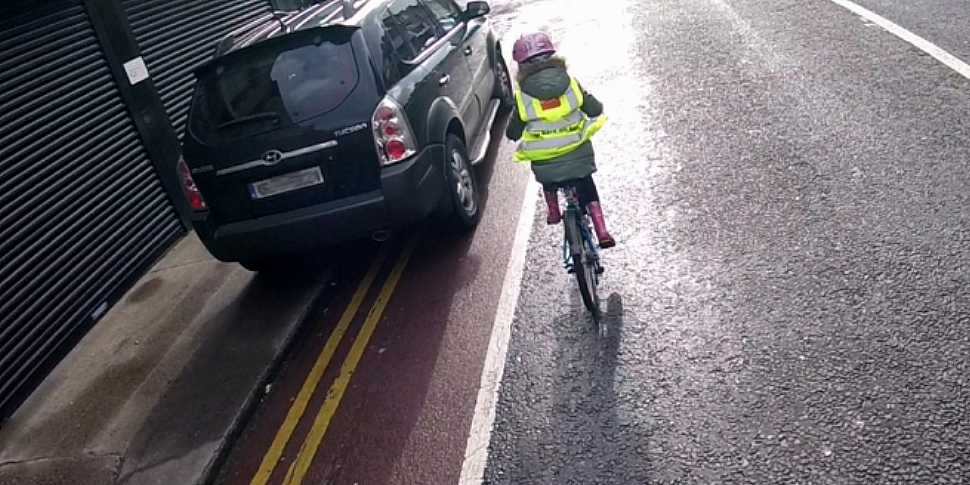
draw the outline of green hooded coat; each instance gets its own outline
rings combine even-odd
[[[570,78],[565,60],[560,57],[552,57],[542,61],[520,64],[517,79],[520,88],[525,94],[543,100],[558,98],[566,93],[570,85]],[[537,181],[543,184],[552,184],[584,178],[596,172],[595,157],[592,142],[587,142],[570,153],[551,160],[530,163]],[[584,100],[581,109],[588,116],[592,118],[602,115],[603,111],[602,103],[580,86]],[[517,105],[505,133],[513,141],[520,140],[527,125],[521,118]]]

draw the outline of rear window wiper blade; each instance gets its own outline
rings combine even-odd
[[[222,129],[241,124],[255,121],[268,120],[273,120],[274,124],[279,122],[281,115],[275,112],[266,112],[264,113],[259,113],[235,119],[224,123],[217,126],[218,129]]]

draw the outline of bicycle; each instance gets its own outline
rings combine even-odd
[[[563,263],[568,273],[575,274],[584,305],[591,314],[595,323],[599,324],[601,315],[600,300],[598,292],[599,280],[604,271],[600,259],[596,241],[590,228],[590,219],[585,209],[580,202],[576,188],[569,184],[563,184],[558,188],[566,203],[566,209],[563,215],[564,234],[563,253]]]

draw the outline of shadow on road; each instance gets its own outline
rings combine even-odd
[[[555,338],[555,349],[549,357],[550,371],[532,396],[521,395],[523,417],[529,421],[528,430],[518,430],[509,443],[518,462],[501,472],[491,474],[486,483],[495,485],[502,484],[556,485],[563,484],[614,484],[643,483],[641,470],[648,470],[646,460],[637,449],[648,440],[647,432],[623,417],[623,399],[617,391],[621,361],[625,312],[623,296],[615,293],[608,297],[603,318],[610,331],[607,337],[601,337],[597,327],[586,314],[577,291],[571,291],[570,311],[554,320],[550,326]],[[546,388],[552,389],[552,396],[548,398],[537,393]]]

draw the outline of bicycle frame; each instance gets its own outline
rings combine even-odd
[[[600,336],[606,336],[608,332],[602,316],[601,302],[598,292],[598,288],[603,268],[601,264],[596,242],[590,227],[590,220],[579,199],[577,190],[574,186],[566,185],[559,189],[566,201],[566,208],[563,219],[564,230],[563,255],[563,263],[568,273],[572,273],[576,279],[583,304],[592,317],[593,321],[599,326]]]
[[[581,235],[590,250],[589,256],[596,264],[599,268],[599,256],[596,243],[589,228],[588,218],[579,201],[579,198],[575,188],[570,186],[560,188],[560,192],[563,194],[566,204],[566,211],[571,211],[576,214],[577,220],[581,221],[580,225]],[[572,255],[570,253],[568,237],[564,232],[562,249],[563,251],[563,265],[567,271],[571,271],[573,267]]]

